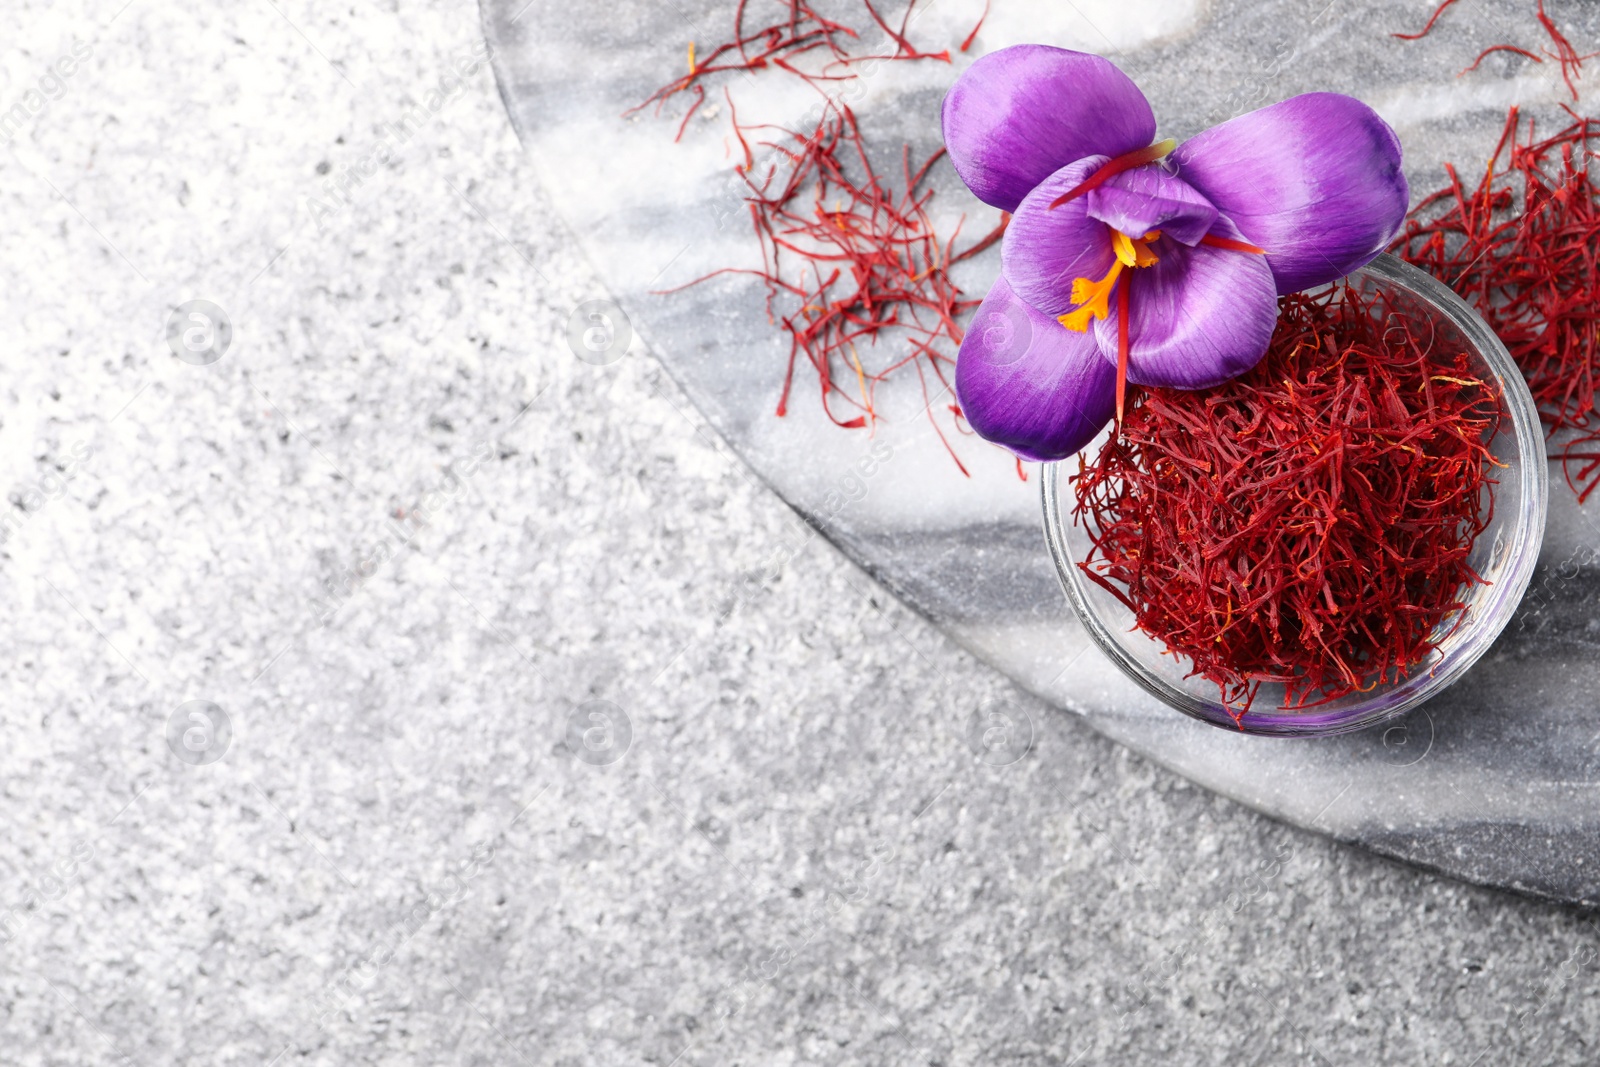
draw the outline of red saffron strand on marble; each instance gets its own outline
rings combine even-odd
[[[695,100],[683,115],[674,138],[674,142],[680,142],[689,121],[704,101],[705,95],[704,87],[700,85],[694,85],[693,90],[696,95]]]
[[[1207,391],[1141,389],[1130,393],[1121,426],[1091,463],[1079,458],[1074,521],[1085,525],[1094,547],[1079,567],[1133,612],[1137,626],[1215,685],[1240,722],[1266,682],[1282,683],[1285,707],[1306,709],[1408,674],[1426,662],[1462,615],[1464,590],[1483,579],[1468,564],[1473,543],[1491,518],[1484,503],[1492,462],[1487,448],[1500,412],[1486,385],[1471,375],[1465,353],[1438,349],[1431,329],[1416,326],[1378,295],[1343,289],[1283,297],[1279,325],[1267,354],[1253,371]]]
[[[1444,0],[1435,10],[1422,30],[1415,34],[1407,34],[1395,33],[1390,36],[1403,40],[1417,40],[1427,36],[1432,30],[1435,24],[1446,9],[1454,4],[1457,0]]]
[[[985,0],[984,8],[977,22],[959,47],[959,52],[966,53],[977,37],[989,13],[992,0]]]
[[[1450,183],[1419,201],[1393,251],[1436,275],[1474,307],[1501,339],[1525,376],[1551,440],[1551,460],[1561,460],[1567,482],[1582,503],[1600,486],[1600,466],[1591,455],[1600,438],[1600,415],[1595,406],[1600,383],[1600,185],[1591,177],[1592,143],[1600,133],[1600,120],[1582,119],[1548,137],[1537,138],[1532,122],[1524,124],[1513,107],[1480,184],[1469,191],[1452,167],[1446,167]],[[1498,174],[1495,169],[1504,155],[1509,157]]]
[[[1458,73],[1458,77],[1477,70],[1487,56],[1494,53],[1504,51],[1520,55],[1536,63],[1543,63],[1543,58],[1523,48],[1508,44],[1499,44],[1485,48],[1475,59],[1473,63]]]

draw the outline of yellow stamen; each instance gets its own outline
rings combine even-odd
[[[1112,230],[1112,245],[1117,258],[1127,267],[1146,267],[1154,265],[1159,259],[1148,249],[1148,243],[1160,237],[1160,231],[1151,231],[1140,239],[1131,238],[1120,231]]]
[[[1112,230],[1112,246],[1117,259],[1125,266],[1134,266],[1137,259],[1132,240],[1120,231]]]
[[[1080,307],[1058,317],[1058,321],[1066,328],[1075,332],[1085,332],[1093,318],[1109,318],[1109,300],[1116,282],[1125,266],[1119,257],[1112,264],[1106,275],[1097,281],[1082,276],[1073,282],[1070,299]]]
[[[696,74],[695,44],[691,40],[688,45],[688,66],[690,75]]]
[[[1074,280],[1070,296],[1077,308],[1058,317],[1058,321],[1066,328],[1075,332],[1084,332],[1094,318],[1104,319],[1110,317],[1109,299],[1124,268],[1146,268],[1160,261],[1147,245],[1161,236],[1160,231],[1152,231],[1137,239],[1112,229],[1112,247],[1116,257],[1106,275],[1099,280],[1083,277]]]

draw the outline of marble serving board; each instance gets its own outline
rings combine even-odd
[[[723,437],[769,485],[855,560],[966,647],[1038,695],[1084,717],[1104,734],[1211,789],[1285,821],[1470,881],[1576,903],[1600,901],[1600,508],[1582,509],[1552,469],[1551,513],[1539,571],[1518,620],[1465,680],[1396,726],[1319,741],[1246,738],[1190,720],[1154,702],[1093,648],[1065,601],[1042,539],[1037,468],[1024,484],[1009,456],[971,437],[951,440],[970,476],[962,475],[936,432],[915,379],[879,393],[875,432],[839,430],[826,420],[802,366],[787,417],[775,418],[788,342],[767,320],[760,283],[734,274],[666,296],[658,293],[723,267],[758,265],[720,85],[674,143],[686,98],[679,95],[660,114],[623,112],[686,70],[689,41],[704,50],[729,36],[734,0],[628,0],[599,6],[549,0],[483,0],[482,16],[504,102],[548,192],[631,322]],[[1390,34],[1421,27],[1433,1],[1330,0],[996,0],[969,53],[955,51],[982,11],[984,0],[937,0],[916,5],[908,35],[929,51],[951,48],[955,62],[877,63],[842,89],[886,173],[898,175],[900,144],[923,156],[940,146],[939,103],[952,80],[977,56],[1014,43],[1039,42],[1108,54],[1147,91],[1164,135],[1183,138],[1227,117],[1304,91],[1336,90],[1362,97],[1398,129],[1415,192],[1437,187],[1447,160],[1478,174],[1513,102],[1553,130],[1567,94],[1553,66],[1499,53],[1471,75],[1456,76],[1484,46],[1504,41],[1536,49],[1543,43],[1530,1],[1473,0],[1453,6],[1427,40],[1403,43]],[[817,97],[794,78],[767,72],[722,76],[742,121],[799,125]],[[935,214],[945,233],[963,216],[965,234],[986,232],[998,216],[969,195],[945,162],[932,172]],[[1565,27],[1581,52],[1600,36],[1600,5],[1562,5]],[[958,282],[979,296],[999,270],[997,248],[964,264]],[[858,0],[817,5],[860,23]],[[776,10],[776,0],[749,0],[752,20]],[[862,32],[863,54],[883,50],[882,34]],[[877,6],[896,24],[905,7],[886,2]],[[950,396],[935,396],[933,418],[945,417]]]

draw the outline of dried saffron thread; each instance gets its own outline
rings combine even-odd
[[[1254,370],[1208,391],[1142,389],[1130,395],[1119,433],[1071,478],[1077,499],[1073,514],[1093,543],[1080,569],[1134,612],[1136,626],[1191,663],[1190,673],[1215,683],[1239,723],[1266,682],[1282,683],[1285,708],[1306,709],[1405,676],[1427,660],[1464,616],[1463,592],[1482,580],[1469,563],[1473,543],[1492,516],[1487,442],[1498,424],[1499,406],[1489,387],[1472,375],[1465,352],[1444,349],[1429,326],[1413,321],[1385,297],[1343,287],[1282,298],[1279,324],[1267,354]]]
[[[1416,40],[1427,36],[1432,30],[1435,24],[1446,9],[1454,4],[1457,0],[1443,0],[1432,14],[1427,23],[1421,31],[1415,34],[1407,34],[1395,33],[1390,36],[1403,40]]]
[[[1458,77],[1477,70],[1486,57],[1497,52],[1505,51],[1520,55],[1536,63],[1542,63],[1543,59],[1537,55],[1523,48],[1508,44],[1498,44],[1484,49],[1469,66],[1458,72]]]
[[[1118,347],[1115,402],[1116,406],[1116,421],[1119,433],[1124,419],[1128,367],[1130,352],[1130,288],[1133,275],[1125,275],[1117,284],[1117,325]]]
[[[1212,234],[1207,234],[1200,239],[1200,244],[1227,250],[1262,255],[1268,254],[1266,250],[1244,241],[1222,237]]]
[[[1584,61],[1600,53],[1579,54],[1571,42],[1546,13],[1544,0],[1537,0],[1536,18],[1551,44],[1544,53],[1558,62],[1563,80],[1574,102],[1579,101],[1579,93],[1575,83],[1580,77]],[[1525,57],[1537,63],[1542,63],[1543,59],[1526,49],[1510,44],[1496,44],[1480,52],[1473,63],[1458,73],[1458,77],[1476,70],[1488,55],[1503,51],[1511,52]],[[1457,0],[1443,0],[1421,31],[1415,34],[1394,33],[1390,35],[1401,40],[1414,41],[1427,36],[1446,9],[1452,6]]]
[[[1549,137],[1537,140],[1532,122],[1519,144],[1520,115],[1513,107],[1480,184],[1469,192],[1452,165],[1446,167],[1450,183],[1418,202],[1394,251],[1447,283],[1481,314],[1523,371],[1549,435],[1562,443],[1550,456],[1561,461],[1567,482],[1582,503],[1600,486],[1600,464],[1591,453],[1600,436],[1600,416],[1594,403],[1600,387],[1600,220],[1600,188],[1590,175],[1591,141],[1600,131],[1600,121],[1583,119]],[[1509,159],[1499,174],[1494,169],[1509,149]]]
[[[1172,152],[1177,146],[1176,139],[1167,139],[1123,154],[1109,160],[1076,186],[1054,199],[1048,206],[1050,210],[1054,210],[1097,188],[1107,180],[1128,170],[1160,160]]]
[[[977,37],[989,13],[991,0],[985,0],[984,8],[977,22],[959,47],[959,51],[963,53],[967,52]]]

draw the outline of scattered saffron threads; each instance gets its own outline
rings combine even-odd
[[[872,6],[871,0],[862,0],[868,12],[880,28],[894,40],[897,50],[892,59],[938,59],[950,64],[951,60],[948,50],[937,53],[922,52],[910,43],[906,36],[907,28],[916,0],[908,0],[898,32],[891,28]],[[848,64],[858,57],[846,57],[840,61]]]
[[[1592,57],[1594,53],[1587,56],[1579,55],[1571,43],[1558,29],[1545,12],[1544,0],[1538,0],[1537,15],[1539,21],[1551,40],[1554,50],[1553,55],[1559,62],[1563,79],[1567,86],[1575,103],[1580,98],[1573,79],[1580,77],[1583,60]]]
[[[961,225],[942,242],[926,209],[933,192],[922,187],[942,148],[912,173],[908,145],[901,148],[903,184],[898,195],[878,176],[852,110],[832,98],[824,84],[854,79],[850,64],[866,59],[950,61],[950,51],[928,52],[910,42],[908,29],[917,0],[909,0],[896,27],[868,0],[861,0],[866,16],[887,36],[894,54],[854,56],[848,46],[861,38],[858,29],[819,15],[809,0],[777,0],[782,16],[772,24],[751,29],[750,0],[737,0],[731,39],[699,55],[690,45],[689,73],[662,87],[626,114],[654,106],[657,113],[679,92],[693,97],[674,137],[679,140],[705,97],[705,80],[718,73],[772,68],[804,80],[822,93],[823,110],[814,130],[741,124],[728,86],[723,87],[742,160],[734,165],[746,185],[753,228],[763,252],[761,271],[722,269],[687,284],[694,285],[721,274],[756,274],[766,285],[768,318],[790,335],[790,351],[776,414],[785,416],[801,356],[817,375],[823,410],[836,425],[850,429],[871,427],[881,415],[875,402],[876,386],[890,378],[917,373],[928,417],[962,474],[967,473],[935,416],[935,401],[951,391],[950,371],[963,334],[957,320],[978,305],[949,280],[948,268],[991,247],[1002,235],[1005,223],[959,253],[953,250]],[[776,161],[759,173],[750,141],[757,139]],[[971,45],[988,12],[988,5],[961,48]],[[967,434],[958,406],[948,405],[957,429]],[[881,339],[893,350],[874,359],[873,348]]]
[[[963,333],[956,321],[981,301],[965,297],[948,277],[949,267],[986,249],[998,239],[1004,225],[958,253],[952,250],[960,231],[941,243],[926,209],[932,192],[921,188],[930,169],[943,154],[942,148],[912,171],[908,150],[902,152],[902,190],[896,194],[875,170],[851,108],[827,105],[817,127],[805,134],[783,129],[767,130],[770,139],[757,142],[777,152],[780,161],[760,176],[742,170],[753,225],[764,255],[762,269],[725,268],[686,284],[695,285],[722,274],[754,274],[766,284],[768,317],[788,333],[791,347],[776,414],[786,415],[797,363],[803,359],[816,374],[823,411],[838,427],[867,428],[879,415],[874,401],[876,386],[891,376],[915,369],[934,428],[963,473],[967,473],[933,416],[935,395],[951,394],[950,371]],[[860,353],[881,339],[894,341],[895,352],[867,369]],[[741,127],[741,135],[755,136],[756,127]]]
[[[1497,425],[1499,405],[1489,386],[1472,375],[1466,354],[1436,343],[1432,325],[1415,322],[1385,296],[1340,286],[1281,298],[1279,325],[1264,360],[1248,373],[1207,391],[1141,389],[1130,395],[1123,423],[1091,464],[1079,457],[1074,522],[1084,525],[1094,546],[1079,567],[1134,612],[1136,624],[1217,687],[1239,723],[1266,682],[1284,685],[1283,707],[1301,710],[1398,679],[1425,662],[1465,616],[1464,590],[1481,581],[1468,556],[1492,515],[1489,441]]]
[[[1584,61],[1600,53],[1579,54],[1568,38],[1563,34],[1546,12],[1544,0],[1537,0],[1536,17],[1550,41],[1550,46],[1545,49],[1545,55],[1557,61],[1564,81],[1575,103],[1580,96],[1574,81],[1580,78]],[[1515,53],[1540,64],[1544,59],[1528,50],[1511,44],[1497,44],[1484,49],[1469,66],[1460,71],[1457,77],[1476,70],[1488,55],[1503,51]],[[1414,34],[1391,33],[1394,38],[1410,41],[1421,39],[1429,34],[1440,17],[1457,0],[1445,0],[1435,10],[1422,30]]]
[[[1562,444],[1550,457],[1562,461],[1565,478],[1582,503],[1600,486],[1600,413],[1595,409],[1600,380],[1600,186],[1590,177],[1591,140],[1600,134],[1600,120],[1583,119],[1553,135],[1536,141],[1532,122],[1519,144],[1519,115],[1513,107],[1478,188],[1468,192],[1453,166],[1446,166],[1450,184],[1419,201],[1393,250],[1401,257],[1434,274],[1475,307],[1506,346],[1526,378],[1548,433]],[[1495,168],[1509,151],[1508,162],[1499,174]]]
[[[716,74],[737,71],[755,71],[773,65],[801,73],[786,60],[820,49],[825,49],[831,59],[837,61],[848,57],[843,38],[857,38],[856,30],[819,15],[808,0],[785,0],[783,17],[769,25],[751,30],[745,27],[748,0],[738,0],[733,19],[733,39],[717,45],[696,60],[691,42],[689,72],[659,88],[644,101],[624,113],[631,115],[653,105],[658,114],[668,99],[678,93],[699,90],[691,113],[705,94],[702,81]]]
[[[689,72],[663,86],[623,114],[631,115],[653,106],[656,114],[678,93],[695,93],[690,114],[704,101],[704,81],[716,74],[776,68],[814,84],[850,79],[848,65],[868,59],[897,61],[936,60],[951,63],[950,51],[926,52],[913,45],[906,34],[917,0],[909,0],[897,29],[888,23],[868,0],[861,0],[869,17],[894,43],[894,54],[865,56],[853,54],[847,45],[861,37],[857,29],[817,13],[812,0],[780,0],[781,13],[773,23],[753,29],[747,25],[751,0],[737,0],[733,15],[732,36],[696,59],[695,43],[689,42]],[[795,60],[813,53],[823,61],[809,70],[795,64]],[[675,139],[680,139],[688,118],[686,114]],[[965,43],[970,44],[977,31],[976,27]]]

